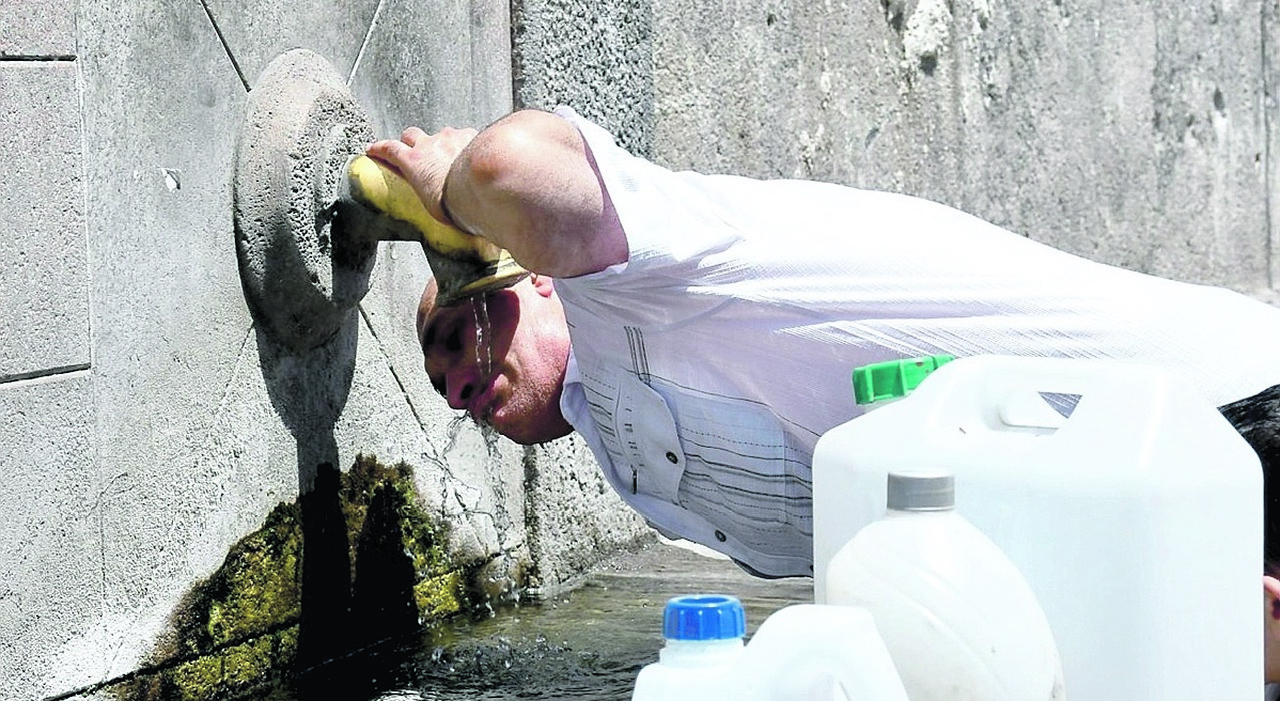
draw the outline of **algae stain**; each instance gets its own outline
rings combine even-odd
[[[274,507],[258,530],[242,538],[229,551],[221,568],[191,589],[171,617],[171,632],[153,654],[149,666],[115,690],[123,701],[208,701],[235,698],[295,676],[298,669],[299,631],[305,627],[303,607],[303,510],[299,500]],[[350,611],[327,612],[350,619],[349,634],[336,654],[350,653],[390,638],[419,631],[434,622],[478,609],[483,602],[473,595],[471,580],[484,563],[449,552],[447,524],[438,523],[423,509],[410,466],[402,462],[388,467],[372,456],[359,455],[351,469],[339,477],[338,494],[349,552],[339,553],[351,562]]]

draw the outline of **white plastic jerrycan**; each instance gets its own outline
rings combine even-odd
[[[888,652],[867,610],[843,606],[794,605],[778,610],[761,624],[749,644],[744,644],[745,618],[740,601],[728,595],[697,595],[670,599],[664,613],[665,645],[659,654],[659,661],[641,669],[632,697],[633,701],[908,701]]]
[[[1030,585],[1049,622],[1060,655],[1066,687],[1077,701],[1245,699],[1256,697],[1262,676],[1262,622],[1258,609],[1258,580],[1262,565],[1262,475],[1257,456],[1210,402],[1162,369],[1115,361],[980,356],[956,360],[934,371],[909,397],[830,430],[816,445],[813,473],[816,599],[826,601],[825,582],[829,560],[857,531],[886,513],[884,482],[889,471],[937,466],[953,472],[964,488],[956,495],[956,509],[1002,549]]]
[[[1028,584],[1000,549],[954,509],[955,480],[951,474],[941,471],[897,472],[888,474],[886,516],[862,528],[834,557],[826,571],[828,603],[863,606],[871,613],[911,701],[1061,701],[1066,698],[1058,654],[1047,620]]]

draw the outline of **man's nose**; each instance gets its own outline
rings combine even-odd
[[[446,383],[447,401],[451,408],[462,410],[468,408],[468,402],[475,392],[477,387],[477,379],[474,372],[464,369],[450,373]]]

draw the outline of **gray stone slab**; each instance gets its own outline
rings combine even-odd
[[[418,126],[432,132],[444,126],[484,126],[511,111],[511,63],[510,32],[506,2],[491,0],[424,4],[407,0],[386,0],[382,5],[350,87],[369,112],[376,136],[394,138],[407,126]]]
[[[203,4],[208,10],[209,21],[216,26],[246,81],[252,86],[257,77],[273,58],[291,49],[300,48],[310,49],[329,60],[344,79],[348,79],[360,53],[372,22],[380,4],[379,0],[356,0],[348,2],[293,2],[289,0],[271,0],[247,4],[239,0],[206,0]]]
[[[0,6],[0,57],[12,56],[33,57],[69,57],[75,55],[76,0],[5,0]]]
[[[66,62],[20,62],[0,62],[0,133],[0,152],[7,154],[5,178],[0,179],[0,221],[6,222],[6,251],[0,259],[0,326],[8,331],[0,337],[0,380],[86,366],[89,361],[89,313],[79,101],[75,63]]]
[[[94,413],[92,380],[86,371],[0,385],[0,463],[6,467],[5,487],[0,492],[0,569],[6,573],[0,592],[0,638],[8,642],[0,647],[0,699],[40,698],[93,682],[90,670],[75,670],[59,680],[50,678],[50,661],[65,656],[68,641],[85,631],[102,612],[104,590],[99,512],[105,484],[96,470],[92,437]]]
[[[235,148],[246,93],[200,4],[157,2],[87,2],[81,12],[86,45],[96,47],[81,60],[84,92],[85,161],[95,362],[100,366],[98,397],[104,409],[100,435],[118,461],[155,459],[154,446],[175,449],[188,433],[198,436],[221,397],[228,376],[245,343],[252,322],[241,287],[232,231],[231,187]]]

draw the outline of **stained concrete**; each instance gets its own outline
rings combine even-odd
[[[0,336],[0,378],[27,377],[85,367],[89,362],[89,280],[86,253],[81,129],[76,63],[68,61],[0,62],[0,124],[0,152],[7,154],[6,175],[0,182],[0,220],[6,221],[5,252],[0,261],[0,328],[11,330]]]
[[[1280,111],[1280,44],[1276,28],[1280,25],[1280,3],[1275,0],[1265,0],[1261,3],[1262,29],[1262,55],[1261,66],[1263,85],[1260,105],[1265,137],[1262,149],[1267,201],[1266,216],[1268,227],[1267,249],[1269,256],[1269,270],[1273,290],[1280,285],[1280,257],[1271,253],[1280,249],[1280,160],[1275,156],[1280,155],[1280,129],[1276,129],[1276,119]]]
[[[1259,3],[1161,5],[1072,2],[1048,6],[986,2],[826,3],[729,3],[718,12],[695,12],[695,3],[672,0],[655,8],[655,99],[658,106],[655,157],[675,167],[741,172],[762,177],[806,177],[916,194],[957,206],[1031,237],[1095,259],[1156,274],[1256,291],[1269,286],[1263,125]]]
[[[1264,181],[1265,119],[1261,104],[1261,28],[1258,3],[1185,3],[1174,6],[1125,7],[1093,2],[1063,5],[1049,15],[1034,15],[1023,9],[993,5],[986,31],[972,36],[962,85],[969,123],[985,127],[959,177],[976,187],[967,196],[972,209],[1036,238],[1095,259],[1169,277],[1232,286],[1247,292],[1268,288],[1266,194]],[[1025,136],[1019,140],[1000,137],[1010,131]]]

